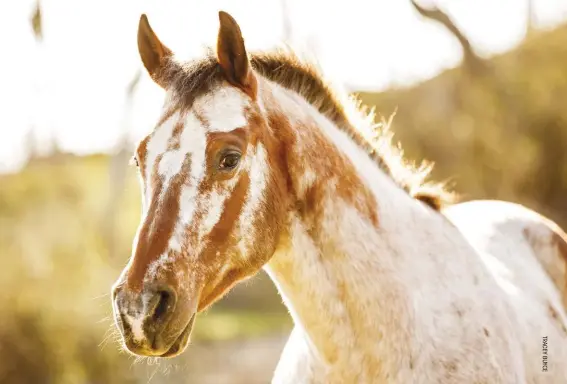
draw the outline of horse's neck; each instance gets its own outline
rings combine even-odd
[[[365,355],[376,356],[379,347],[384,353],[382,358],[404,360],[408,356],[401,356],[400,346],[410,344],[408,339],[412,325],[413,314],[410,294],[412,277],[424,272],[417,270],[421,262],[414,260],[419,256],[431,254],[447,234],[443,232],[449,224],[439,215],[412,199],[386,176],[362,150],[348,138],[332,123],[309,106],[304,106],[305,113],[290,122],[299,144],[292,149],[289,157],[293,160],[294,156],[308,166],[322,160],[322,166],[331,167],[333,162],[327,159],[337,150],[349,160],[362,187],[368,188],[369,194],[345,194],[337,191],[346,176],[351,188],[358,188],[352,176],[344,175],[349,169],[337,169],[319,176],[323,169],[315,170],[305,169],[298,177],[304,180],[292,180],[300,199],[310,197],[300,195],[308,189],[318,189],[319,193],[312,193],[319,200],[307,202],[316,213],[295,212],[291,214],[290,227],[266,269],[278,287],[297,325],[305,331],[314,352],[329,364],[344,359],[344,352],[357,370],[357,358],[362,365]],[[298,116],[298,99],[290,95],[293,100],[287,111],[285,102],[279,102],[284,116]],[[311,143],[321,133],[334,147],[327,145],[321,154]],[[371,199],[374,204],[376,221],[363,208],[369,206],[360,200]],[[290,92],[278,89],[284,99]],[[297,169],[298,165],[290,164],[290,169]]]

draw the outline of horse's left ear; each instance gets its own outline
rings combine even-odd
[[[168,84],[162,76],[164,69],[172,55],[171,50],[161,42],[154,32],[150,25],[146,15],[142,14],[139,21],[138,34],[137,38],[139,54],[146,69],[154,81],[163,88],[166,88]]]
[[[251,69],[250,61],[249,61],[240,28],[234,18],[224,11],[219,11],[219,17],[220,25],[217,43],[217,59],[222,69],[227,80],[235,86],[241,89],[253,98],[256,96],[256,80]]]

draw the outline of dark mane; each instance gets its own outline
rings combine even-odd
[[[350,136],[354,142],[364,149],[383,171],[387,174],[402,188],[412,196],[436,210],[440,209],[454,200],[453,195],[445,190],[442,184],[425,182],[432,167],[426,164],[416,167],[404,160],[400,149],[392,145],[388,122],[375,123],[372,111],[367,111],[353,98],[341,97],[323,78],[315,66],[302,61],[293,53],[282,51],[252,53],[250,58],[253,69],[263,77],[299,94]],[[172,60],[159,77],[169,84],[174,93],[185,108],[190,108],[194,100],[219,86],[225,80],[214,53],[210,50],[203,58],[183,63]]]

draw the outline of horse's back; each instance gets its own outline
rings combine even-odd
[[[565,309],[567,309],[567,236],[559,226],[552,221],[523,206],[509,202],[486,200],[480,200],[455,205],[450,207],[443,212],[468,238],[474,237],[478,239],[482,239],[484,243],[492,239],[490,243],[493,248],[509,245],[514,249],[515,256],[526,255],[533,256],[554,284],[561,297]],[[497,252],[494,256],[499,257],[505,256],[506,252]],[[476,247],[480,246],[479,242],[473,242]],[[526,260],[519,259],[523,266]],[[518,252],[519,248],[525,252]]]
[[[442,212],[454,224],[477,251],[479,256],[494,277],[501,289],[506,292],[515,311],[518,325],[517,334],[524,346],[527,377],[531,377],[534,382],[549,380],[560,380],[567,383],[567,369],[564,363],[567,359],[567,263],[567,238],[562,230],[550,220],[520,205],[499,201],[474,201],[451,206]],[[543,372],[543,341],[547,339],[547,374]]]

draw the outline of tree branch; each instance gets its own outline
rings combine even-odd
[[[475,72],[479,72],[485,69],[485,62],[476,53],[470,42],[467,38],[455,24],[448,15],[436,7],[432,8],[425,8],[420,5],[414,0],[410,0],[412,5],[416,9],[418,13],[424,17],[437,22],[444,26],[459,42],[463,50],[463,61],[465,66]]]
[[[41,7],[40,0],[37,0],[30,18],[30,22],[33,32],[34,36],[38,42],[43,39],[43,23]]]

